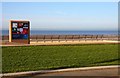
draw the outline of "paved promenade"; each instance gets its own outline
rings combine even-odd
[[[67,76],[74,78],[76,75],[76,77],[79,76],[81,78],[81,77],[85,78],[89,77],[87,78],[91,77],[89,78],[118,78],[119,75],[120,77],[119,68],[118,66],[99,66],[97,67],[90,67],[76,68],[61,69],[55,70],[48,70],[34,71],[24,72],[12,73],[4,74],[4,77],[2,78],[17,78],[15,77],[24,78],[49,78],[53,77],[54,78],[58,78],[58,76],[66,77]]]
[[[92,41],[60,41],[62,42],[56,41],[48,41],[44,42],[44,41],[39,42],[35,41],[31,41],[30,44],[26,44],[16,43],[2,42],[2,44],[0,46],[25,46],[38,45],[58,45],[71,44],[115,44],[120,43],[120,42],[116,41],[104,40],[100,41],[102,40],[96,41],[98,40],[94,40]]]
[[[37,75],[35,76],[117,76],[118,74],[118,69],[116,68],[112,68],[114,69],[103,69],[91,70],[77,71],[66,72],[52,73],[45,74]]]

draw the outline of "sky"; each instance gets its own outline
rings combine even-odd
[[[3,18],[2,22],[3,22],[2,28],[4,29],[8,29],[9,27],[9,20],[30,20],[31,30],[81,30],[86,31],[86,30],[90,31],[107,30],[113,31],[118,29],[118,3],[116,2],[3,2],[2,5],[2,12]]]
[[[119,0],[0,0],[3,2],[119,2]]]

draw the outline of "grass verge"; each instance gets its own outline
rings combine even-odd
[[[10,47],[2,47],[2,68],[3,68],[2,72],[4,73],[13,72],[30,71],[38,70],[55,69],[65,68],[78,67],[97,66],[106,65],[117,65],[118,63],[119,58],[118,57],[118,44],[83,44],[85,45],[81,44],[83,45],[69,45],[51,46],[28,46]]]

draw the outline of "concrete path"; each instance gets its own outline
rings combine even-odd
[[[52,73],[44,74],[35,75],[34,77],[43,76],[118,76],[118,69],[116,68],[112,68],[114,69],[103,69],[91,70],[77,71],[63,72]]]
[[[43,77],[47,78],[45,77],[51,78],[49,77],[54,76],[54,78],[57,78],[59,76],[106,76],[110,78],[113,76],[115,76],[113,78],[120,76],[119,70],[119,66],[99,66],[95,67],[90,67],[76,68],[61,69],[55,70],[48,70],[34,71],[23,72],[13,73],[9,73],[3,74],[4,77],[2,78],[17,78],[15,77],[19,78],[17,77],[22,78],[40,78],[42,77],[45,78]]]
[[[0,45],[1,46],[26,46],[39,45],[59,45],[72,44],[116,44],[120,43],[120,42],[116,41],[109,41],[107,40],[99,41],[93,40],[95,41],[66,41],[68,42],[64,41],[60,41],[62,42],[56,41],[52,41],[54,42],[49,41],[43,42],[44,41],[39,42],[35,42],[34,40],[34,42],[30,42],[30,44],[23,44],[17,43],[13,43],[5,42],[7,43],[2,43],[2,45]]]

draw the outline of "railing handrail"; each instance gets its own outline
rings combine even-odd
[[[94,39],[99,40],[97,39],[101,40],[105,40],[103,39],[107,40],[105,39],[110,40],[116,39],[117,41],[119,36],[120,38],[120,36],[116,35],[88,35],[82,34],[84,35],[31,35],[30,38],[31,40],[35,39],[33,40],[41,40],[39,39],[44,40],[50,39],[48,40],[54,40],[54,39],[58,40],[62,39],[67,41],[68,40],[74,40],[72,41],[79,39],[77,40],[82,40],[80,39],[85,40],[91,39],[89,40],[96,40]],[[3,37],[2,35],[2,40],[8,40],[9,39],[9,35],[4,35]]]

